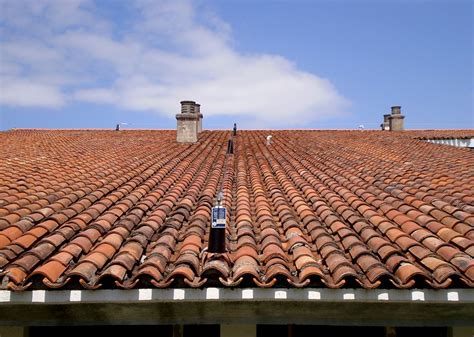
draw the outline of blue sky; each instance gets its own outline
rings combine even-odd
[[[234,121],[242,128],[355,128],[362,124],[369,128],[377,128],[384,113],[388,113],[391,105],[401,105],[407,128],[474,128],[473,73],[473,3],[469,1],[358,1],[193,1],[111,0],[107,1],[73,0],[14,1],[0,0],[0,131],[16,127],[64,128],[113,128],[117,122],[126,122],[128,128],[174,128],[180,99],[194,99],[201,103],[205,128],[231,128]]]

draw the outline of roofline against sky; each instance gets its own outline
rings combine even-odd
[[[237,129],[240,131],[382,131],[389,132],[386,130],[380,130],[380,128],[366,128],[362,129],[354,128],[333,128],[329,129],[317,128],[272,128],[268,129]],[[109,128],[12,128],[0,131],[35,130],[48,131],[116,131],[114,126]],[[399,132],[410,131],[472,131],[474,128],[454,128],[450,129],[418,128],[411,128]],[[122,127],[119,131],[175,131],[175,128],[142,128]],[[231,130],[230,126],[229,128],[203,129],[203,131],[222,131]]]

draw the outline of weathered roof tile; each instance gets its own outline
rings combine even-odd
[[[144,285],[153,287],[204,286],[323,286],[334,288],[345,286],[376,287],[447,287],[464,282],[468,287],[474,283],[474,207],[472,165],[474,153],[470,150],[445,147],[416,140],[421,138],[474,136],[473,131],[407,131],[400,133],[373,131],[241,131],[234,139],[234,154],[226,155],[227,141],[232,133],[225,131],[202,132],[198,144],[176,144],[174,131],[140,131],[16,130],[0,133],[0,261],[2,284],[12,289],[52,287],[85,288],[110,287],[127,288]],[[226,254],[207,253],[211,208],[221,187],[228,212]],[[266,145],[266,135],[273,135],[272,145]]]

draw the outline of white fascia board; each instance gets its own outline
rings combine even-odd
[[[110,290],[38,290],[19,292],[0,290],[0,305],[25,304],[54,304],[97,303],[138,303],[173,302],[244,301],[242,302],[280,301],[312,302],[369,303],[379,302],[384,303],[474,303],[474,289],[443,289],[439,290],[425,289],[374,289],[370,290],[362,289],[343,289],[309,288],[298,289],[292,288],[273,288],[269,289],[255,288],[206,288],[202,289],[184,288],[175,288],[173,289],[142,289],[122,290],[118,289]]]

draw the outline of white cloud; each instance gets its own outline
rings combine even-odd
[[[73,96],[75,100],[89,102],[109,104],[114,104],[119,98],[116,93],[112,90],[108,89],[82,89],[76,91]]]
[[[13,78],[2,77],[0,96],[0,103],[11,106],[28,107],[43,107],[56,108],[60,107],[65,103],[63,95],[57,87],[46,85],[42,83],[36,83],[29,81]]]
[[[249,121],[270,127],[287,126],[302,126],[309,121],[340,115],[349,104],[328,80],[302,70],[282,56],[266,54],[243,54],[233,47],[230,26],[213,13],[188,1],[164,1],[138,0],[126,11],[129,18],[125,27],[120,20],[105,19],[94,3],[86,0],[62,1],[51,0],[26,4],[0,0],[6,10],[2,17],[10,31],[1,31],[1,88],[0,104],[16,106],[44,106],[57,107],[74,101],[108,104],[133,111],[148,111],[171,117],[178,112],[180,99],[193,99],[202,104],[202,111],[206,116],[239,115]]]

